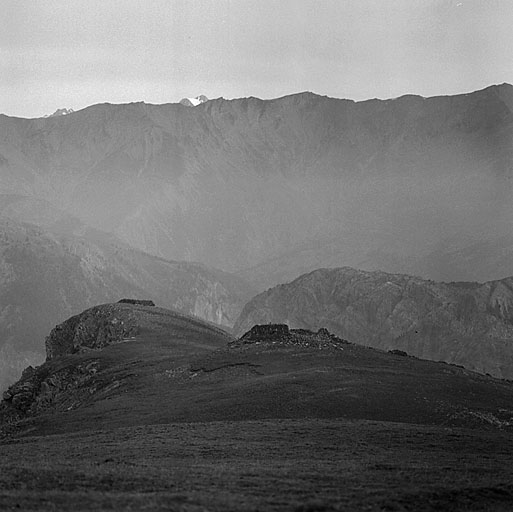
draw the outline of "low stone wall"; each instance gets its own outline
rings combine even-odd
[[[152,300],[148,300],[132,299],[125,298],[120,300],[119,299],[118,303],[125,304],[139,305],[146,306],[155,306],[155,304]]]
[[[271,338],[278,338],[285,337],[289,335],[289,327],[285,324],[267,324],[263,325],[256,325],[240,339],[259,340],[263,340]]]
[[[235,343],[249,344],[254,343],[264,343],[288,345],[306,346],[322,348],[340,348],[342,345],[350,343],[330,333],[327,329],[322,328],[315,332],[305,329],[290,329],[286,324],[268,324],[266,325],[255,325],[251,330],[247,332],[238,340]]]

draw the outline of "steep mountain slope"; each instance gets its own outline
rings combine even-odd
[[[466,282],[438,283],[404,275],[360,271],[345,267],[337,269],[321,269],[302,276],[290,283],[273,288],[252,299],[244,308],[234,328],[236,334],[241,334],[256,323],[285,323],[289,326],[316,330],[324,326],[337,335],[359,344],[386,349],[398,349],[422,358],[460,364],[470,369],[504,378],[513,378],[513,278],[479,284]]]
[[[435,250],[439,241],[461,234],[478,238],[487,233],[510,237],[511,183],[513,164],[513,87],[507,84],[452,97],[421,98],[413,95],[385,101],[373,100],[358,103],[304,93],[268,101],[251,98],[229,101],[217,98],[190,109],[180,104],[158,105],[96,105],[67,116],[29,120],[0,116],[0,192],[40,198],[80,219],[85,224],[110,231],[132,245],[165,258],[198,261],[231,271],[255,266],[299,245],[345,239],[346,233],[360,233],[345,240],[346,247],[357,240],[359,249],[343,264],[358,264],[373,251],[392,251],[402,257],[420,258]]]
[[[94,304],[135,296],[154,300],[159,305],[164,305],[230,327],[234,322],[243,305],[252,295],[252,289],[238,278],[225,273],[199,264],[167,261],[133,249],[105,234],[90,229],[83,237],[59,235],[0,217],[0,389],[13,380],[26,365],[40,362],[44,352],[44,336],[55,323]]]

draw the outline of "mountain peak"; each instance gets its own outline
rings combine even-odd
[[[182,99],[179,103],[185,106],[192,107],[197,106],[200,104],[204,103],[209,100],[205,95],[200,95],[196,97],[187,97]]]
[[[47,115],[43,116],[46,118],[51,117],[56,117],[68,115],[74,112],[75,111],[71,108],[60,108],[62,109],[58,109],[52,114]]]

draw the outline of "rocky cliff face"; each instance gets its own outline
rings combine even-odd
[[[135,337],[139,332],[138,316],[140,316],[140,308],[124,307],[119,303],[94,307],[79,314],[54,327],[45,341],[47,360],[64,355],[76,353],[85,350],[101,349],[108,345]]]
[[[257,296],[246,305],[235,326],[235,332],[239,335],[251,328],[254,324],[285,323],[291,327],[315,330],[325,327],[335,334],[352,342],[384,349],[398,349],[419,357],[464,365],[466,368],[504,378],[513,378],[513,278],[479,284],[465,282],[439,283],[405,275],[358,271],[350,268],[321,269],[302,276],[290,283],[273,288]]]
[[[509,234],[511,213],[511,174],[513,167],[513,87],[505,84],[469,94],[431,98],[408,96],[387,101],[373,100],[358,103],[303,93],[268,101],[251,98],[229,101],[217,98],[190,109],[182,105],[148,105],[141,103],[125,105],[95,105],[67,116],[29,120],[0,116],[0,192],[33,197],[75,216],[86,224],[113,232],[127,243],[167,259],[197,261],[230,271],[248,268],[308,243],[322,246],[337,238],[345,248],[343,264],[358,265],[376,251],[417,258],[433,252],[438,241],[463,233],[479,238],[485,233]]]

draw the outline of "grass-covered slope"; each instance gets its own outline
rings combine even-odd
[[[209,324],[157,308],[126,304],[115,304],[93,308],[55,328],[47,340],[48,361],[42,366],[25,372],[24,377],[5,392],[2,407],[4,421],[24,420],[15,428],[47,433],[131,425],[198,421],[257,420],[268,418],[346,418],[454,426],[510,428],[513,421],[513,384],[481,375],[457,367],[380,351],[348,343],[322,331],[318,334],[296,331],[290,336],[265,338],[228,344],[230,336]]]
[[[513,505],[512,469],[513,445],[510,434],[504,432],[445,428],[383,422],[309,418],[300,419],[164,424],[26,438],[0,444],[0,508],[42,511],[66,510],[107,511],[145,510],[150,511],[211,512],[343,512],[354,511],[381,512],[461,512],[478,511],[509,512]]]

